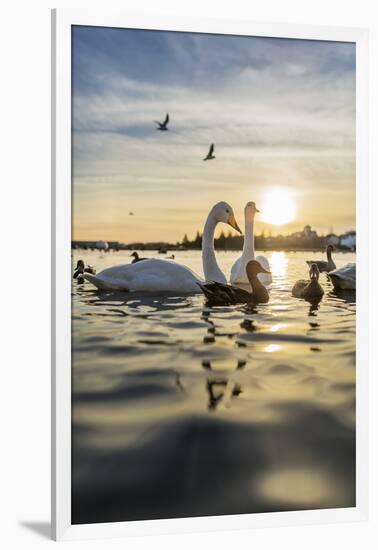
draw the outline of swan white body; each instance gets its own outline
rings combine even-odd
[[[201,292],[198,282],[204,284],[204,280],[187,267],[167,260],[153,259],[147,259],[136,263],[115,266],[105,269],[96,275],[84,274],[85,278],[98,288],[104,290],[117,290],[151,292],[176,292],[181,294]],[[216,261],[214,246],[214,234],[216,226],[220,222],[227,223],[239,231],[232,208],[226,202],[220,202],[214,206],[208,216],[203,233],[203,248],[202,252],[203,266],[206,282],[211,280],[222,283],[227,282]]]
[[[102,271],[97,276],[86,274],[85,278],[100,289],[107,290],[124,290],[161,292],[168,291],[183,293],[189,293],[200,292],[197,282],[203,282],[200,277],[187,267],[179,264],[175,264],[167,260],[159,259],[148,259],[132,264],[119,265],[113,266]]]
[[[255,260],[258,261],[265,270],[270,271],[269,263],[266,257],[260,255],[255,257],[254,234],[254,221],[255,213],[258,212],[254,202],[248,202],[245,208],[245,229],[244,244],[242,254],[233,265],[231,269],[230,280],[231,284],[239,284],[248,285],[249,281],[247,276],[246,267],[249,261]],[[259,273],[258,278],[265,287],[272,283],[272,275],[270,274]]]
[[[349,290],[356,290],[356,263],[349,263],[344,266],[340,268],[330,272],[328,275],[336,289]]]

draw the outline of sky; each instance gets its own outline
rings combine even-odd
[[[221,200],[229,201],[242,228],[245,202],[255,201],[261,213],[257,214],[255,232],[288,234],[309,224],[322,235],[332,231],[339,233],[355,228],[355,44],[348,43],[214,35],[75,26],[72,33],[73,155],[73,238],[79,240],[117,240],[122,242],[181,241],[185,233],[192,238],[200,230],[212,205]],[[263,206],[277,213],[276,219],[286,219],[278,210],[289,206],[293,213],[289,222],[279,225],[264,221]],[[154,120],[164,120],[167,111],[170,115],[169,132],[157,132]],[[202,162],[210,144],[214,142],[216,159]]]

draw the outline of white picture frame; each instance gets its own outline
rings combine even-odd
[[[369,271],[368,254],[369,239],[368,152],[368,31],[364,29],[307,25],[259,23],[243,20],[228,20],[163,17],[151,17],[107,10],[102,11],[91,7],[89,11],[71,10],[53,10],[52,15],[52,532],[55,540],[69,540],[117,537],[130,535],[155,534],[312,524],[354,521],[367,519],[368,503],[368,297],[359,280],[367,284]],[[225,516],[76,525],[71,525],[71,264],[71,25],[118,27],[189,32],[197,32],[355,42],[357,64],[356,113],[357,205],[357,336],[357,465],[356,508],[251,514]]]

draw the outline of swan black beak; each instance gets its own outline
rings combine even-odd
[[[242,232],[237,223],[235,218],[233,214],[229,215],[228,224],[241,234],[242,234]]]

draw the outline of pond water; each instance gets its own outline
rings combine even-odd
[[[273,279],[269,304],[250,309],[244,305],[208,308],[203,296],[160,296],[113,292],[99,292],[89,283],[72,286],[73,429],[72,523],[83,523],[345,507],[355,506],[355,293],[335,294],[324,273],[319,279],[326,293],[318,307],[292,297],[291,289],[295,281],[307,277],[306,259],[321,259],[319,253],[268,252]],[[129,251],[105,253],[74,250],[73,265],[80,258],[100,270],[111,265],[130,262]],[[177,260],[202,275],[200,252],[195,251],[175,252]],[[239,252],[218,253],[219,264],[227,275]],[[354,254],[335,254],[336,265],[340,266],[355,259]],[[157,252],[144,252],[143,256],[158,257]]]

